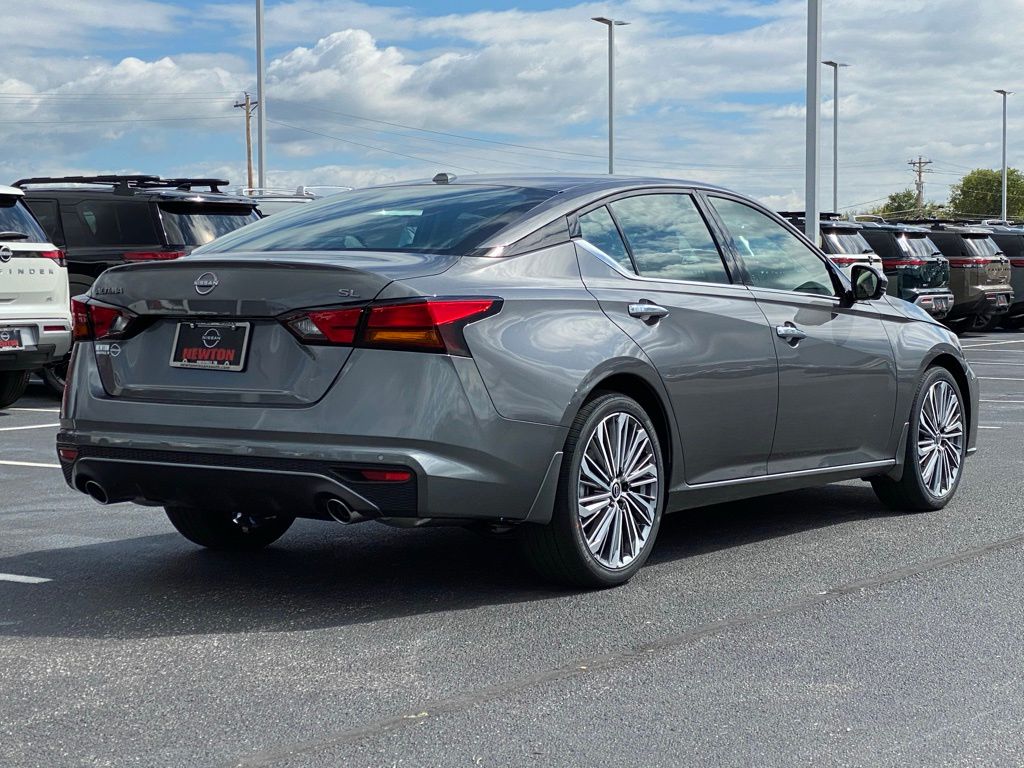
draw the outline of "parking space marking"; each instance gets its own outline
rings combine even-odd
[[[990,377],[982,376],[978,379],[985,380],[1008,381],[1017,381],[1019,382],[1024,381],[1024,378],[1002,377]]]
[[[1024,367],[1024,363],[1003,362],[993,361],[971,361],[971,365],[984,365],[1005,366]]]
[[[56,463],[46,463],[25,461],[7,460],[0,460],[0,465],[42,468],[60,468],[60,465]]]
[[[49,582],[52,580],[51,579],[39,577],[26,576],[22,575],[0,573],[0,581],[4,581],[29,584],[37,584]]]
[[[6,409],[10,411],[35,412],[50,413],[59,413],[60,409],[58,408],[44,408],[22,407],[11,407]]]
[[[992,342],[988,342],[971,345],[961,345],[964,350],[1000,345],[1024,343],[1024,339],[1015,339],[1015,340]]]
[[[982,399],[978,402],[985,403],[1013,404],[1024,404],[1024,400],[998,400]]]
[[[60,427],[59,423],[55,423],[53,424],[48,424],[32,425],[9,427],[0,427],[0,431],[13,431],[34,429],[51,428]]]
[[[979,429],[999,430],[1003,428],[1001,426],[981,425],[980,426],[979,424],[978,429]]]

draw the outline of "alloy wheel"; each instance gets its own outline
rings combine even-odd
[[[922,401],[919,417],[918,448],[918,462],[922,480],[930,493],[938,499],[948,495],[955,486],[962,468],[964,439],[964,426],[963,410],[958,396],[952,385],[947,381],[939,380],[930,387]]]
[[[613,570],[625,568],[642,552],[650,536],[656,516],[660,479],[652,441],[644,425],[629,413],[615,412],[602,419],[589,437],[581,460],[577,485],[578,515],[585,543],[594,559],[604,567]]]

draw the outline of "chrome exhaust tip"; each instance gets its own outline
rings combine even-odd
[[[347,525],[364,521],[367,518],[351,508],[347,503],[339,498],[334,497],[327,500],[326,505],[327,514],[334,520]]]
[[[102,506],[110,503],[108,495],[104,489],[97,481],[89,480],[84,485],[83,491]]]

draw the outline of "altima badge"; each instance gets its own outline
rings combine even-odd
[[[194,282],[194,288],[199,295],[206,295],[212,292],[219,284],[217,276],[211,272],[207,272],[200,275]]]

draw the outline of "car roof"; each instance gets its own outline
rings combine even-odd
[[[258,200],[245,196],[231,194],[160,188],[134,190],[132,195],[116,194],[113,187],[95,184],[53,184],[33,185],[22,191],[30,197],[51,196],[55,195],[66,196],[72,195],[107,198],[108,197],[127,201],[135,199],[142,200],[165,200],[169,201],[232,204],[254,207],[258,204]]]
[[[929,228],[900,222],[878,221],[858,221],[863,229],[875,229],[894,232],[921,233],[927,234],[933,231]]]
[[[659,177],[597,174],[530,174],[520,175],[498,174],[476,174],[462,175],[448,174],[448,186],[472,185],[517,187],[548,190],[558,193],[570,191],[583,191],[651,186],[671,186],[730,191],[720,186],[698,181]],[[439,184],[432,179],[420,179],[416,180],[379,185],[383,187],[410,186]]]

